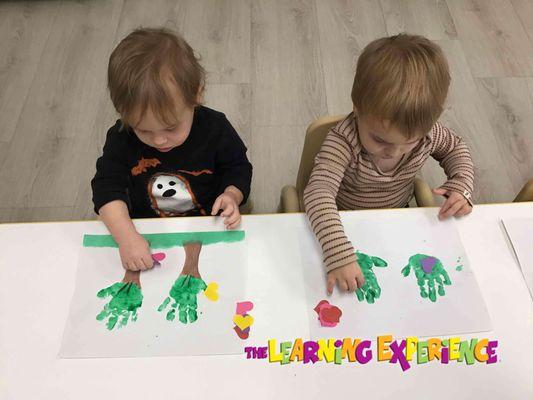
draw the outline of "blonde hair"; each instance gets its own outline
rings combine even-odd
[[[404,34],[399,35],[377,39],[366,46],[358,60],[351,96],[354,105],[360,115],[370,115],[383,121],[387,121],[398,129],[409,139],[428,132],[442,113],[450,82],[450,77],[447,61],[440,47],[424,37]]]
[[[173,81],[181,93],[186,105],[193,107],[198,105],[198,96],[203,90],[205,83],[205,72],[193,50],[181,36],[165,28],[141,28],[132,32],[119,43],[110,56],[108,67],[108,86],[114,107],[120,115],[123,123],[127,126],[131,124],[134,115],[141,118],[149,107],[159,120],[169,125],[177,124],[176,113],[176,105],[174,104],[175,90],[168,80]]]

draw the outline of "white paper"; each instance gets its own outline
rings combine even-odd
[[[518,259],[521,270],[529,290],[532,298],[533,298],[533,218],[515,218],[513,219],[506,219],[502,221],[509,237],[516,255]]]
[[[435,217],[415,216],[399,213],[364,218],[364,213],[344,215],[342,219],[346,234],[357,250],[368,255],[380,257],[389,264],[386,268],[372,268],[382,289],[381,296],[372,304],[359,302],[355,294],[339,293],[338,286],[331,297],[326,296],[326,282],[320,247],[312,235],[300,235],[300,241],[304,272],[311,335],[311,339],[352,337],[371,338],[381,335],[391,334],[397,337],[415,336],[420,337],[449,335],[491,330],[490,318],[453,221],[441,222]],[[450,278],[451,286],[445,286],[445,296],[437,296],[436,302],[422,298],[413,271],[405,278],[401,272],[411,255],[424,254],[440,259]],[[339,324],[334,327],[322,327],[314,308],[321,300],[325,300],[341,309],[342,313]],[[462,265],[462,271],[455,269]]]
[[[281,230],[278,223],[269,224],[265,218],[260,235],[251,236],[247,238],[247,243],[253,251],[254,257],[249,259],[249,268],[246,297],[254,302],[254,310],[250,313],[254,318],[254,323],[250,332],[249,345],[256,346],[266,346],[268,339],[274,339],[281,341],[285,341],[300,337],[309,338],[309,327],[298,236],[303,231],[285,227]],[[306,236],[311,233],[305,232]]]
[[[167,309],[159,313],[157,309],[168,295],[170,289],[180,274],[185,258],[185,250],[182,246],[163,250],[156,249],[152,252],[163,252],[167,255],[160,266],[141,273],[141,281],[143,300],[136,323],[131,321],[124,327],[107,330],[104,321],[97,321],[96,316],[110,299],[102,299],[95,296],[99,290],[122,280],[124,273],[117,248],[104,248],[86,247],[81,249],[75,290],[65,330],[60,354],[62,358],[106,357],[131,357],[224,354],[242,354],[244,343],[235,333],[233,320],[237,302],[245,300],[246,264],[245,242],[202,245],[199,261],[199,272],[205,283],[218,282],[219,299],[215,302],[209,301],[202,291],[198,295],[198,320],[193,323],[184,324],[179,321],[177,313],[174,321],[166,321]]]

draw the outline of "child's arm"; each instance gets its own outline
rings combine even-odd
[[[153,267],[153,263],[149,246],[146,240],[137,232],[129,215],[128,209],[125,203],[120,200],[115,200],[106,204],[99,209],[99,213],[100,217],[119,246],[119,251],[123,267],[128,270],[134,271],[145,270]]]
[[[138,234],[130,218],[127,205],[129,201],[127,190],[128,184],[128,177],[130,172],[127,161],[127,133],[120,131],[120,121],[108,131],[102,155],[96,162],[96,175],[91,182],[95,212],[99,214],[102,220],[119,246],[119,250],[123,267],[133,271],[151,268],[153,264],[148,245],[144,238]]]
[[[357,261],[354,249],[344,232],[343,226],[339,215],[336,203],[336,195],[351,157],[352,149],[346,137],[333,128],[328,134],[315,160],[315,164],[303,196],[305,208],[312,228],[322,248],[324,261],[328,273],[327,288],[329,294],[337,281],[341,290],[348,291],[354,291],[364,284],[364,279]]]
[[[453,216],[462,216],[468,214],[472,211],[471,197],[473,192],[474,174],[473,162],[468,147],[464,141],[450,130],[438,122],[434,127],[432,133],[432,145],[431,154],[433,158],[437,160],[446,173],[448,180],[438,188],[432,190],[436,194],[441,195],[447,198],[440,210],[438,218],[443,219]]]
[[[130,171],[128,164],[127,157],[128,148],[127,143],[127,132],[121,130],[121,122],[117,121],[115,125],[108,130],[102,156],[97,159],[96,166],[96,173],[91,182],[93,195],[94,211],[98,214],[101,207],[114,200],[122,200],[125,204],[129,204],[129,199],[127,191]]]
[[[217,215],[220,210],[223,210],[222,215],[226,228],[231,229],[236,228],[242,219],[239,210],[239,205],[247,201],[250,191],[252,173],[252,166],[246,155],[247,149],[235,130],[225,116],[223,122],[223,131],[217,148],[216,161],[216,170],[221,173],[221,184],[219,190],[220,194],[215,201],[212,208],[211,215]]]

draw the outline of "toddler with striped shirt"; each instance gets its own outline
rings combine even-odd
[[[366,46],[358,60],[352,91],[353,111],[330,130],[316,158],[309,182],[304,192],[304,205],[312,228],[322,248],[327,275],[327,291],[331,294],[336,283],[341,291],[354,291],[365,283],[353,246],[344,233],[338,210],[345,210],[406,207],[413,195],[415,176],[430,156],[439,161],[448,179],[432,192],[446,198],[439,212],[439,219],[463,216],[472,212],[471,195],[473,191],[474,171],[469,149],[463,140],[437,120],[442,113],[450,82],[450,77],[446,59],[440,47],[424,37],[404,34],[378,39]]]

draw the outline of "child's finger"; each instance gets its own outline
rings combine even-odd
[[[213,205],[211,215],[217,215],[220,209],[222,202],[222,198],[220,197],[218,197]]]
[[[348,284],[346,280],[347,279],[342,279],[340,280],[339,281],[339,289],[343,292],[347,292],[348,290]]]
[[[466,210],[466,204],[465,204],[455,213],[455,217],[461,217],[465,215],[466,215],[467,211]]]
[[[442,214],[447,211],[452,204],[454,200],[454,198],[452,197],[448,197],[444,202],[441,207],[439,214]]]
[[[145,266],[141,256],[137,260],[136,258],[134,262],[138,270],[142,271],[145,270]]]
[[[238,221],[240,217],[239,213],[235,212],[233,214],[226,218],[225,223],[227,225],[231,225]]]
[[[441,208],[439,213],[439,217],[446,217],[446,214],[451,207],[457,202],[461,200],[460,198],[450,197],[444,202],[444,203]]]
[[[143,262],[146,269],[149,269],[153,267],[153,259],[150,257],[144,256],[142,259]]]
[[[364,286],[365,281],[364,277],[361,273],[360,275],[357,275],[356,278],[358,286],[358,288],[362,288],[363,284]]]
[[[348,280],[348,290],[351,292],[355,292],[358,286],[357,285],[357,281],[355,278],[353,279]]]
[[[459,200],[458,200],[449,208],[443,216],[445,218],[450,217],[454,215],[462,208],[465,203],[463,201]]]
[[[228,227],[226,228],[231,230],[237,228],[239,226],[240,220],[235,223],[227,226]]]
[[[241,221],[241,217],[239,213],[237,213],[236,217],[236,221],[226,226],[227,229],[232,229],[236,228],[239,225]]]
[[[228,205],[224,210],[221,215],[223,217],[228,217],[232,215],[234,211],[235,207],[234,208],[233,204],[228,204]]]
[[[333,291],[333,289],[335,285],[335,281],[336,281],[334,277],[330,275],[328,275],[327,280],[327,291],[328,295],[331,295]]]
[[[135,259],[134,263],[137,269],[135,270],[140,271],[138,270],[143,271],[145,268],[142,258],[140,258],[136,260]]]
[[[461,217],[464,215],[468,214],[468,210],[469,206],[468,203],[460,203],[458,207],[459,207],[452,215],[455,217]]]
[[[138,271],[138,269],[133,261],[128,261],[126,265],[127,265],[127,269],[133,271]]]
[[[462,206],[462,208],[454,215],[457,217],[461,217],[466,215],[470,213],[471,209],[470,205],[467,203]]]

